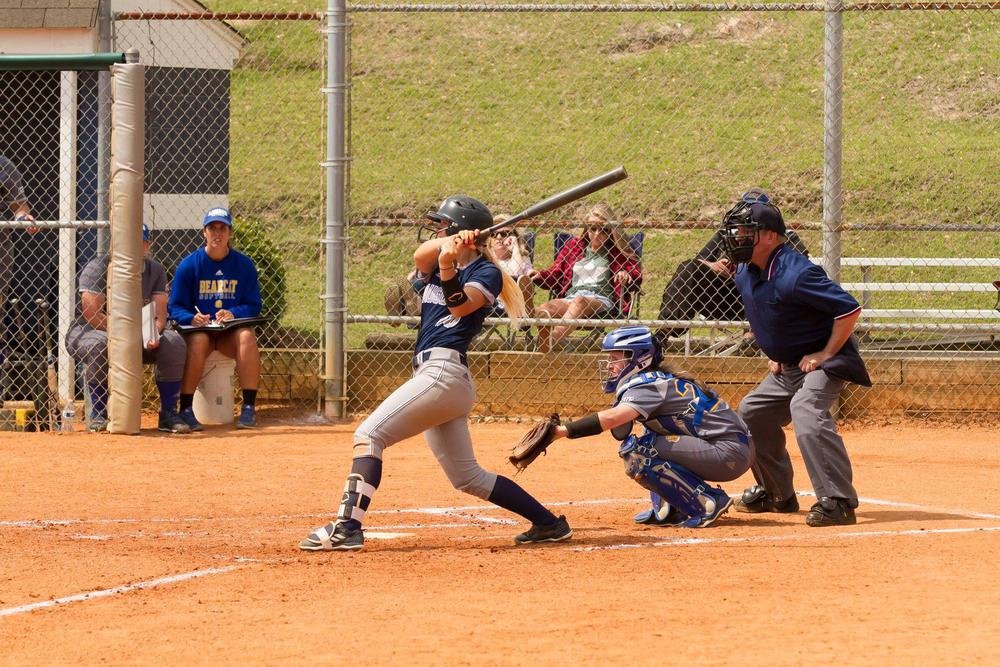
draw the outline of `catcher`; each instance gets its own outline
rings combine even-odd
[[[599,363],[604,392],[616,394],[612,408],[563,424],[556,414],[534,427],[515,448],[510,458],[512,464],[523,470],[556,439],[592,436],[608,430],[622,443],[618,455],[624,460],[626,474],[651,493],[652,508],[634,517],[637,523],[701,528],[708,526],[729,509],[733,501],[723,489],[709,485],[706,481],[731,481],[743,475],[750,466],[752,454],[747,427],[737,414],[714,392],[692,378],[677,374],[662,366],[662,350],[647,327],[623,327],[606,334],[602,347],[609,357]],[[630,434],[636,419],[645,427],[641,437]]]

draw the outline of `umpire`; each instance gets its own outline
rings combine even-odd
[[[817,500],[806,517],[808,526],[853,525],[856,521],[857,493],[853,487],[851,464],[841,436],[837,432],[831,409],[848,382],[872,386],[852,333],[862,310],[857,301],[826,275],[825,271],[786,243],[786,229],[780,210],[771,203],[741,201],[726,214],[723,225],[725,249],[735,267],[734,280],[743,302],[746,315],[759,346],[769,359],[769,374],[740,404],[739,413],[750,429],[756,456],[752,467],[757,484],[746,490],[735,506],[739,512],[794,512],[799,510],[793,484],[793,471],[782,428],[791,421]]]
[[[74,360],[85,364],[85,379],[91,403],[89,431],[107,431],[108,361],[108,346],[106,301],[107,279],[110,257],[106,255],[98,255],[87,263],[78,278],[79,301],[76,319],[67,332],[66,348]],[[168,299],[166,271],[160,263],[148,257],[151,241],[149,228],[143,224],[143,243],[144,253],[141,276],[141,292],[144,305],[154,302],[159,340],[147,344],[142,351],[143,364],[156,363],[156,381],[161,403],[158,424],[158,430],[176,433],[188,433],[191,429],[179,416],[177,406],[186,353],[186,344],[178,332],[165,329]]]

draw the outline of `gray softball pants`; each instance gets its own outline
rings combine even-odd
[[[849,457],[830,410],[846,385],[845,381],[832,377],[820,369],[806,374],[794,365],[783,365],[780,375],[769,374],[762,383],[741,401],[739,413],[750,429],[754,451],[753,473],[756,479],[780,501],[794,496],[793,472],[782,427],[791,423],[816,496],[846,499],[856,507],[857,493],[852,483],[852,469]]]
[[[661,435],[656,438],[654,447],[664,460],[679,464],[707,481],[718,482],[731,481],[741,476],[750,468],[752,457],[750,443],[742,443],[735,440],[721,440],[710,442],[693,436],[665,436]]]
[[[422,433],[449,480],[456,489],[485,500],[492,493],[497,477],[480,466],[475,458],[467,417],[475,402],[476,391],[467,367],[458,361],[458,353],[444,348],[433,348],[431,358],[417,366],[411,379],[398,388],[359,426],[354,435],[354,458],[373,457],[381,459],[385,449],[402,440]]]
[[[67,334],[66,343],[67,350],[74,360],[85,364],[85,381],[107,384],[108,372],[108,339],[107,332],[93,329],[86,330],[78,325],[74,325]],[[166,330],[161,335],[158,348],[153,350],[143,349],[142,358],[143,364],[156,364],[156,382],[172,382],[181,380],[186,356],[186,345],[180,334],[172,330]]]

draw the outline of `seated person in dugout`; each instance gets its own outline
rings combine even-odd
[[[616,314],[619,304],[623,315],[628,313],[630,307],[628,286],[641,283],[641,268],[639,259],[625,235],[617,228],[611,209],[605,204],[599,204],[587,210],[582,231],[563,245],[551,266],[543,271],[533,270],[527,274],[535,284],[551,290],[558,296],[536,308],[534,312],[535,317],[550,318],[578,319]],[[575,327],[568,325],[539,327],[539,349],[544,352],[551,351],[557,343],[568,335]]]
[[[262,304],[256,267],[249,257],[231,248],[232,216],[226,208],[213,208],[206,213],[203,222],[203,234],[206,244],[182,260],[174,277],[169,303],[170,318],[182,325],[204,326],[237,318],[256,317],[260,315]],[[185,334],[187,352],[180,392],[180,416],[194,432],[203,429],[192,408],[194,393],[201,379],[206,359],[214,350],[234,359],[242,391],[242,405],[237,422],[237,428],[252,428],[256,426],[255,403],[260,374],[260,360],[255,329],[249,326],[219,331],[198,331]]]
[[[106,431],[108,426],[107,406],[108,400],[108,346],[106,300],[109,255],[98,255],[88,262],[79,275],[78,284],[79,296],[76,317],[67,333],[66,348],[74,360],[85,365],[84,377],[90,401],[89,431]],[[143,364],[156,364],[155,378],[161,404],[158,425],[158,430],[176,433],[189,433],[191,428],[178,416],[177,405],[185,356],[185,343],[179,333],[165,329],[168,299],[166,272],[163,266],[148,256],[152,244],[149,228],[143,224],[143,247],[144,253],[141,276],[141,292],[144,305],[154,302],[159,341],[147,343],[142,352]]]
[[[499,229],[490,236],[489,246],[496,263],[502,270],[513,278],[520,288],[524,299],[527,312],[532,312],[533,308],[534,286],[528,274],[533,270],[529,249],[516,226]],[[505,311],[502,301],[498,300],[493,310],[492,316],[505,317]],[[494,224],[498,224],[507,220],[511,216],[500,214],[493,218]]]
[[[728,321],[741,321],[745,319],[743,305],[739,293],[730,277],[730,269],[723,245],[723,230],[719,229],[693,259],[681,262],[663,292],[659,314],[660,320],[691,320],[700,315],[707,320]],[[739,201],[768,203],[772,200],[763,189],[753,188],[742,195]],[[668,328],[657,332],[658,341],[662,344],[670,337],[683,337],[687,330],[683,328]],[[808,256],[808,252],[802,241],[792,230],[787,233],[787,242],[803,255]]]

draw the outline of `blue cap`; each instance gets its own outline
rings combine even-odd
[[[143,241],[149,241],[150,239],[150,231],[147,225],[143,223],[142,228],[142,235]]]
[[[228,209],[220,207],[216,207],[208,211],[205,215],[203,223],[203,227],[215,222],[222,222],[232,228],[232,216]]]

